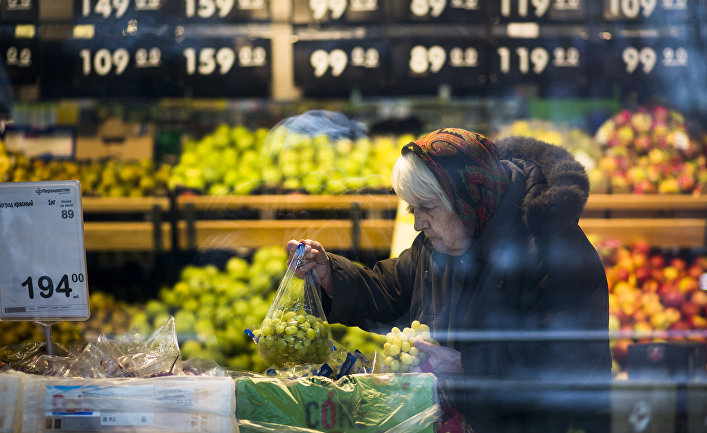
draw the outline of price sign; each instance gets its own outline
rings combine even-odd
[[[415,94],[435,94],[441,85],[449,86],[453,93],[457,95],[462,95],[479,92],[485,86],[487,77],[487,56],[485,48],[486,44],[483,39],[463,38],[442,38],[436,41],[424,40],[407,40],[395,42],[392,60],[392,77],[393,83],[390,89],[395,93],[401,92]]]
[[[352,88],[356,88],[363,94],[374,95],[386,88],[386,80],[388,73],[390,54],[390,48],[387,41],[374,39],[350,40],[341,41],[300,41],[294,44],[295,74],[295,82],[309,96],[349,96]]]
[[[0,30],[0,64],[3,65],[9,80],[13,85],[22,84],[36,84],[38,76],[38,43],[36,38],[20,38],[14,37],[14,33],[15,26],[8,26]]]
[[[174,3],[167,0],[74,0],[74,21],[81,24],[88,23],[103,26],[118,25],[122,26],[129,22],[139,26],[158,27],[164,24],[165,17],[175,16]]]
[[[497,17],[499,21],[504,22],[528,21],[537,22],[551,22],[555,23],[570,22],[583,22],[586,15],[587,0],[501,0],[494,3],[496,9],[492,12],[492,16]]]
[[[448,22],[471,23],[482,23],[486,21],[486,14],[485,5],[490,2],[486,2],[479,0],[391,0],[391,13],[393,21],[410,22]]]
[[[581,93],[586,86],[584,41],[568,39],[553,39],[544,38],[527,40],[509,39],[498,39],[491,47],[490,73],[489,78],[495,93],[502,92],[506,89],[512,90],[515,84],[531,84],[550,93],[554,91],[566,91],[570,87],[574,94]]]
[[[302,24],[314,22],[359,23],[372,23],[385,21],[386,17],[386,13],[383,0],[293,0],[293,22],[296,24]]]
[[[89,316],[89,309],[80,185],[78,181],[53,181],[49,182],[21,182],[0,184],[0,229],[4,247],[0,249],[0,320],[30,320],[45,321],[68,320],[86,320]]]
[[[43,97],[163,97],[180,95],[176,86],[175,69],[175,60],[170,54],[171,47],[166,41],[153,37],[139,37],[98,38],[85,40],[79,39],[60,41],[41,41],[40,46],[42,60],[40,71],[41,80],[40,91]]]
[[[197,38],[185,40],[177,45],[178,59],[179,86],[187,95],[197,97],[238,97],[247,96],[260,97],[269,95],[271,53],[270,40],[264,39],[234,38]]]
[[[196,22],[207,21],[238,22],[265,21],[270,19],[270,0],[178,0],[181,4],[181,9],[179,16],[187,20]]]
[[[692,17],[695,16],[698,0],[602,0],[602,17],[605,22],[632,22],[677,25],[690,22]]]
[[[36,23],[38,18],[38,6],[39,0],[0,0],[0,22],[5,24],[12,23]]]

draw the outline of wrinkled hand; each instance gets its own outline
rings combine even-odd
[[[415,346],[422,352],[424,352],[430,357],[421,364],[422,371],[431,372],[435,374],[463,374],[463,369],[461,361],[461,353],[453,349],[426,342],[420,338],[415,338],[413,341]]]
[[[309,239],[304,239],[299,241],[295,240],[290,240],[286,246],[289,258],[288,264],[292,259],[301,241],[306,245],[301,265],[295,269],[295,275],[299,278],[304,278],[306,273],[312,270],[317,280],[321,286],[329,296],[333,296],[333,281],[330,270],[328,257],[324,248],[319,242]]]

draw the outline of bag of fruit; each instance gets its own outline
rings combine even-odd
[[[301,242],[280,283],[272,304],[260,327],[252,332],[252,336],[257,345],[259,353],[268,366],[278,368],[325,363],[335,348],[331,343],[331,334],[320,299],[318,283],[310,270],[303,281],[295,276],[295,268],[301,264],[305,246]]]

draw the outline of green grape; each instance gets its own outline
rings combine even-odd
[[[261,335],[263,339],[258,346],[258,350],[266,364],[280,368],[284,366],[325,362],[330,354],[329,337],[330,333],[328,323],[320,318],[310,315],[303,310],[295,311],[285,311],[278,309],[273,313],[271,318],[263,321],[263,327],[255,333]]]
[[[423,324],[418,321],[413,321],[410,327],[405,327],[402,331],[396,327],[392,328],[390,333],[385,336],[385,342],[383,346],[384,361],[387,371],[394,372],[404,372],[419,371],[419,365],[421,361],[428,358],[428,355],[414,346],[414,340],[419,339],[434,344],[438,344],[435,340],[431,338],[430,329],[428,325]]]

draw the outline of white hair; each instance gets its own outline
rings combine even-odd
[[[439,182],[420,158],[412,152],[408,152],[398,158],[393,167],[392,172],[392,186],[398,196],[413,208],[425,202],[440,200],[449,212],[453,212],[454,210],[451,203],[442,188]]]

